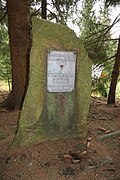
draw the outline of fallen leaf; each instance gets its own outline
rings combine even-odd
[[[105,130],[105,134],[111,133],[111,130],[107,130],[106,132]]]
[[[69,159],[72,159],[73,157],[69,154],[65,154],[64,153],[63,158]]]
[[[73,159],[72,158],[72,163],[76,163],[75,164],[80,162],[80,158],[79,160]]]
[[[102,127],[98,127],[98,130],[105,131],[103,132],[107,131],[107,129]]]
[[[91,137],[88,137],[86,145],[86,149],[88,149],[90,147],[91,141]]]

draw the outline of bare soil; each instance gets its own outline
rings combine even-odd
[[[75,180],[120,180],[120,136],[113,136],[100,141],[97,139],[102,135],[120,130],[120,103],[114,105],[108,106],[105,99],[95,97],[91,97],[90,111],[88,118],[88,137],[82,140],[80,139],[69,139],[63,140],[49,141],[35,145],[27,147],[17,147],[13,146],[14,137],[17,131],[18,124],[20,112],[18,111],[9,111],[5,109],[0,108],[0,180],[66,180],[64,179]],[[0,95],[0,101],[2,101],[6,94],[2,92]],[[87,140],[91,136],[90,146],[88,147],[86,153],[86,145],[90,145]],[[75,155],[78,154],[75,159]]]

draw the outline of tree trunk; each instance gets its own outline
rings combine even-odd
[[[107,103],[110,104],[114,104],[115,102],[115,94],[117,83],[118,78],[119,74],[120,62],[120,37],[119,40],[118,45],[115,61],[114,68],[113,69],[111,81],[110,88],[109,92],[108,99]]]
[[[31,45],[30,36],[30,21],[29,16],[30,18],[29,7],[29,1],[27,0],[7,0],[7,4],[8,22],[8,27],[10,43],[10,50],[12,69],[12,88],[11,97],[13,98],[9,98],[7,99],[12,99],[12,104],[14,109],[21,109],[22,105],[25,95],[28,83],[29,65],[29,54]]]
[[[43,19],[47,19],[47,0],[42,0],[42,6],[41,4],[42,10],[42,17]]]

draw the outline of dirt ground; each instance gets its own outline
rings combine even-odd
[[[120,101],[117,105],[108,106],[105,99],[95,97],[91,97],[90,110],[88,118],[88,137],[82,140],[80,139],[69,139],[63,140],[49,141],[32,146],[28,147],[14,147],[13,143],[16,131],[17,131],[18,121],[20,113],[19,111],[9,111],[5,109],[0,108],[0,180],[67,180],[65,179],[74,180],[120,180],[120,136],[113,136],[105,139],[99,140],[99,138],[107,133],[110,135],[111,132],[115,132],[120,130]],[[1,92],[0,95],[0,101],[5,97],[5,93]]]

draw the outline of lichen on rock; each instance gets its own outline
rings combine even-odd
[[[23,145],[36,144],[45,140],[50,139],[78,137],[85,137],[87,133],[87,117],[89,109],[90,96],[91,90],[91,61],[88,56],[80,39],[75,35],[74,31],[63,25],[61,25],[44,20],[33,17],[32,20],[32,47],[30,55],[30,66],[29,83],[21,114],[19,123],[18,132],[15,139],[15,144]],[[48,92],[46,87],[47,71],[47,54],[48,50],[69,51],[76,51],[77,53],[76,73],[75,80],[75,88],[73,92],[56,93]]]

